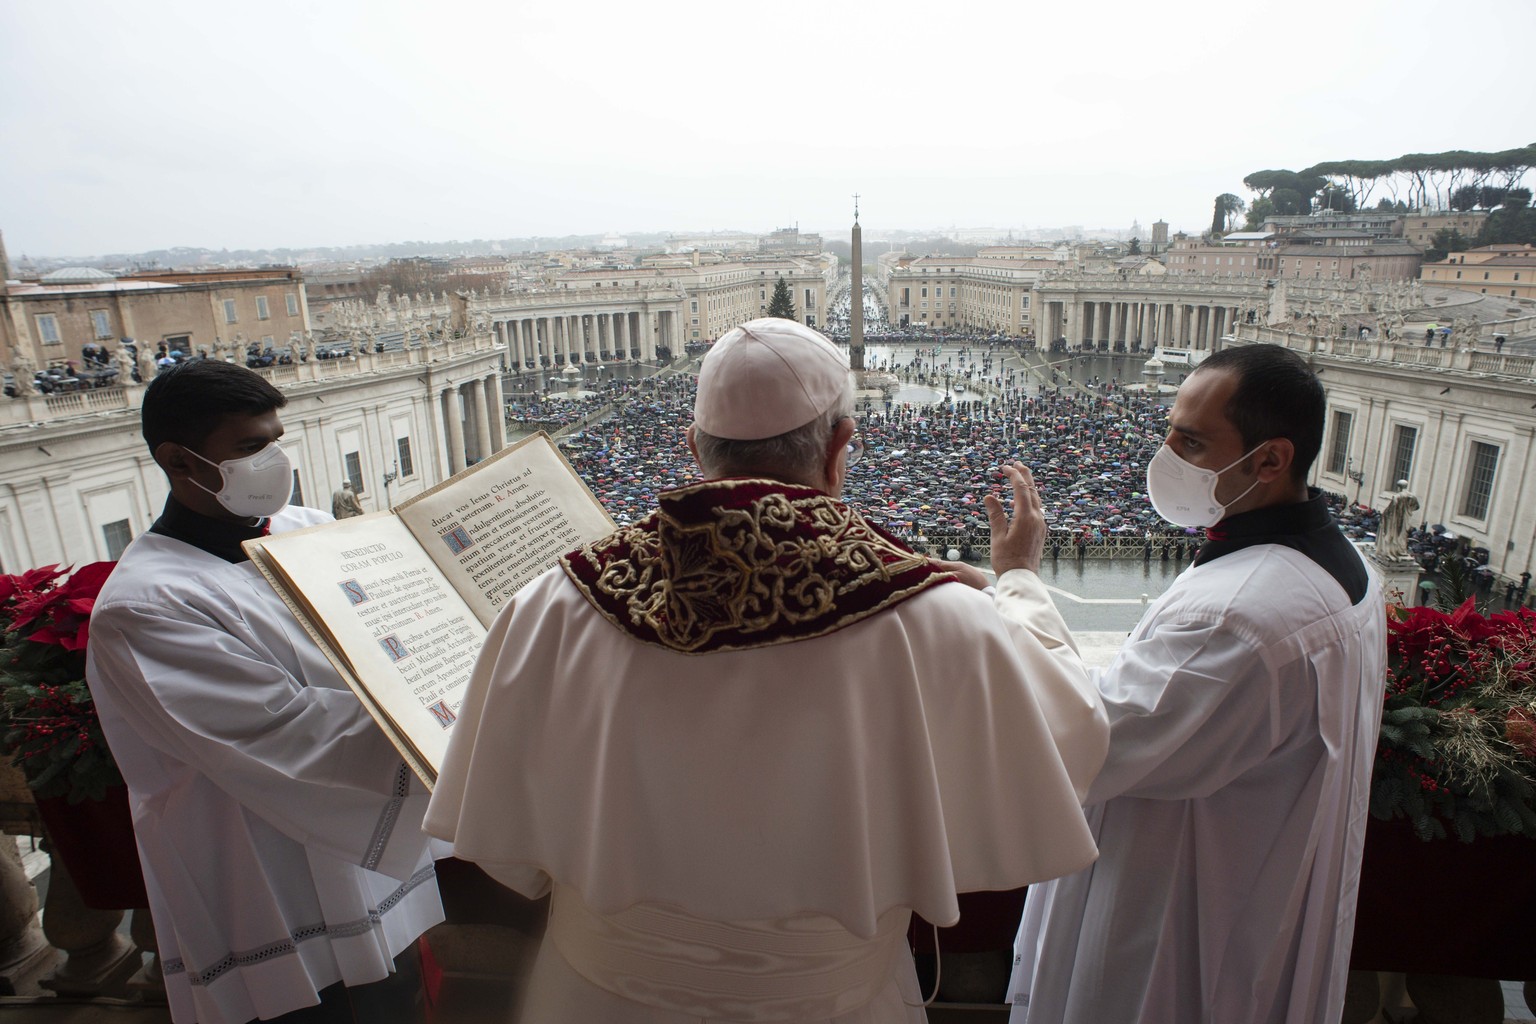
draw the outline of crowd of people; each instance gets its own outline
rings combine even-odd
[[[963,547],[985,543],[989,530],[982,497],[1000,490],[998,465],[1016,459],[1028,464],[1038,480],[1056,548],[1065,549],[1122,538],[1147,544],[1183,558],[1193,531],[1171,529],[1155,515],[1144,493],[1145,468],[1167,429],[1164,406],[1130,396],[1113,383],[1100,383],[1096,393],[1068,391],[1046,385],[1032,389],[1022,379],[1005,374],[987,396],[927,405],[867,401],[861,405],[860,435],[865,454],[849,471],[846,500],[894,533],[912,541],[932,537]],[[692,481],[695,470],[682,436],[693,416],[694,382],[690,376],[609,382],[598,396],[577,402],[539,403],[536,410],[514,409],[515,420],[549,420],[550,407],[576,414],[612,403],[614,414],[562,442],[570,459],[618,522],[628,522],[652,508],[657,492]]]

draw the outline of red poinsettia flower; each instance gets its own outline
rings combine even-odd
[[[62,583],[55,582],[71,570],[54,565],[32,570],[17,576],[0,576],[0,614],[10,619],[5,629],[19,632],[35,626],[26,638],[42,644],[55,644],[71,651],[84,650],[88,635],[88,623],[95,599],[115,563],[97,561],[75,571]]]

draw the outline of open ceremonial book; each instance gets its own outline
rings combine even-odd
[[[430,788],[434,783],[476,659],[495,613],[524,585],[553,564],[561,554],[613,531],[614,523],[546,434],[539,433],[503,450],[392,509],[245,542],[245,550],[354,691],[408,763]]]

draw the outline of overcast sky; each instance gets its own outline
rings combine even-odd
[[[1118,228],[1165,218],[1175,230],[1208,226],[1213,198],[1254,170],[1445,149],[1498,150],[1536,142],[1536,89],[1528,82],[1536,2],[1451,6],[1419,0],[1350,3],[926,2],[596,0],[402,3],[389,0],[237,3],[0,0],[0,227],[12,257],[98,254],[180,246],[245,248],[666,230],[846,230],[859,191],[865,230],[1079,225]]]

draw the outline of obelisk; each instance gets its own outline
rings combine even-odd
[[[851,257],[850,322],[849,351],[851,368],[858,373],[864,370],[863,288],[862,279],[862,247],[861,230],[858,219],[858,194],[855,198],[855,214],[851,238]]]

